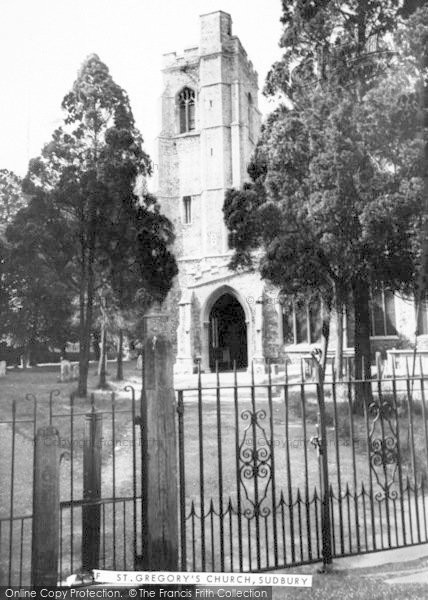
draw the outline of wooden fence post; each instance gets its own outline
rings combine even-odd
[[[101,498],[101,464],[102,454],[101,450],[102,430],[102,414],[93,411],[85,416],[84,448],[83,455],[83,499],[94,502],[90,504],[82,506],[82,566],[83,570],[88,572],[98,567],[100,543],[100,522],[101,508],[99,503],[94,503]]]
[[[143,401],[142,432],[146,437],[141,446],[147,449],[143,458],[143,475],[147,498],[146,506],[143,506],[145,530],[143,530],[143,548],[142,565],[145,570],[178,570],[178,512],[177,489],[177,457],[175,419],[176,414],[173,381],[173,356],[171,343],[161,335],[149,337],[146,341],[144,351],[144,375],[145,391]]]
[[[57,585],[59,548],[59,523],[60,513],[59,482],[60,448],[58,431],[52,425],[37,429],[35,444],[33,494],[32,556],[31,565],[33,587]]]

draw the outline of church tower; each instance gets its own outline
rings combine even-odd
[[[252,359],[263,361],[261,300],[263,285],[258,274],[236,274],[227,268],[232,253],[228,247],[227,230],[223,220],[223,207],[226,189],[233,187],[238,188],[248,179],[247,166],[259,134],[261,118],[258,108],[258,77],[238,38],[232,34],[232,22],[229,14],[220,11],[200,16],[200,46],[185,49],[183,54],[170,53],[163,56],[163,92],[161,102],[161,132],[158,139],[158,197],[164,213],[173,221],[177,235],[175,251],[179,267],[178,283],[181,293],[177,339],[176,373],[191,373],[199,359],[204,372],[214,369],[216,362],[223,371],[232,368],[234,363],[240,368],[247,368]]]
[[[179,268],[177,281],[166,303],[170,316],[168,335],[177,335],[176,375],[193,373],[199,361],[203,372],[232,369],[234,364],[241,369],[247,369],[253,362],[256,374],[264,375],[266,358],[280,367],[285,360],[298,361],[320,344],[321,320],[320,305],[310,306],[304,303],[283,303],[273,286],[262,281],[258,273],[245,272],[237,274],[227,267],[233,252],[228,248],[227,232],[223,219],[223,207],[226,189],[239,187],[248,179],[247,167],[259,134],[261,121],[258,106],[258,77],[238,37],[233,34],[230,14],[218,11],[200,16],[200,40],[198,46],[185,49],[182,54],[171,53],[164,55],[161,109],[161,130],[158,140],[158,197],[164,214],[174,223],[176,235],[175,253]],[[413,303],[383,290],[371,308],[373,348],[394,348],[399,334],[411,338],[419,318],[422,343],[426,342],[428,318],[425,311],[415,317]],[[352,321],[345,327],[344,344],[350,357],[353,353]],[[333,318],[330,336],[332,345],[337,334]]]

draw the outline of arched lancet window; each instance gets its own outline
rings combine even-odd
[[[180,133],[184,133],[195,129],[195,91],[185,86],[178,96],[179,118]]]

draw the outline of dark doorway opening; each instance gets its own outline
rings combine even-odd
[[[247,350],[247,328],[246,324],[245,313],[241,305],[235,297],[230,294],[226,293],[217,300],[211,310],[209,320],[209,346],[210,350],[209,365],[211,370],[215,370],[217,362],[220,371],[232,370],[235,362],[237,369],[242,369],[248,367]]]

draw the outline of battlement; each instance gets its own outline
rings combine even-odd
[[[231,39],[234,46],[234,51],[242,56],[245,62],[247,71],[248,71],[248,75],[256,81],[258,81],[258,73],[255,69],[252,61],[248,59],[247,53],[240,40],[237,36],[232,36]]]
[[[257,82],[258,75],[254,68],[253,64],[248,58],[247,53],[240,40],[237,36],[232,35],[232,21],[231,16],[223,11],[216,11],[200,15],[200,46],[193,45],[186,48],[180,53],[174,52],[170,52],[163,55],[162,70],[181,69],[186,66],[192,67],[196,65],[202,57],[225,52],[237,54],[241,56],[249,77]]]
[[[192,64],[198,62],[200,57],[199,50],[199,46],[192,46],[187,48],[181,53],[172,52],[163,54],[162,59],[162,69],[180,68],[187,64]]]

